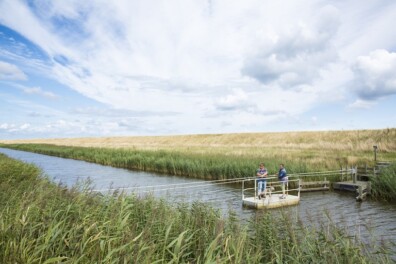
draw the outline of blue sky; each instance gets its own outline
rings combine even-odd
[[[396,2],[392,0],[366,1],[321,1],[317,0],[277,1],[250,0],[244,1],[100,1],[0,0],[0,139],[141,135],[164,135],[210,133],[372,129],[396,127],[396,29]]]

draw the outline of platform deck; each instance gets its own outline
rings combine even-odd
[[[244,205],[248,207],[259,209],[266,209],[277,208],[287,206],[295,205],[299,203],[300,199],[300,197],[295,195],[287,195],[285,199],[280,199],[281,195],[282,194],[273,194],[270,196],[268,196],[264,199],[260,199],[253,197],[246,197],[242,200]]]
[[[355,191],[361,186],[363,190],[366,189],[367,189],[368,183],[367,181],[356,181],[355,183],[352,181],[345,181],[343,182],[337,182],[333,183],[333,189],[338,190]]]

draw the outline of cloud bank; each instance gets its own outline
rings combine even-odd
[[[390,52],[381,49],[370,52],[367,56],[359,56],[354,67],[353,68],[355,76],[355,82],[356,91],[360,98],[368,100],[373,100],[393,94],[396,94],[396,53]]]
[[[220,1],[116,1],[104,3],[100,1],[60,1],[38,0],[29,2],[6,0],[0,2],[0,18],[0,23],[7,29],[17,32],[21,37],[12,39],[4,37],[4,46],[0,56],[10,62],[0,61],[0,80],[26,81],[29,77],[19,68],[53,79],[86,97],[106,105],[110,115],[120,115],[116,125],[107,125],[116,129],[131,123],[145,125],[148,130],[177,133],[223,132],[225,127],[238,131],[265,129],[266,123],[289,118],[293,119],[319,105],[341,100],[346,107],[365,108],[374,106],[376,101],[396,93],[394,31],[387,21],[395,16],[396,4],[384,1],[363,4],[358,1],[314,1],[302,0],[285,2],[251,0],[238,2]],[[57,92],[48,87],[29,86],[24,93],[55,99]],[[93,109],[81,108],[70,112],[83,116]],[[129,120],[129,115],[137,119]]]

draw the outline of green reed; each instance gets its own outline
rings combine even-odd
[[[312,164],[313,154],[299,157],[286,157],[279,155],[275,152],[268,156],[262,157],[245,155],[239,156],[223,154],[203,153],[194,153],[165,150],[151,150],[119,149],[80,147],[62,146],[42,144],[8,144],[0,146],[4,147],[62,157],[88,161],[100,164],[129,169],[147,171],[198,178],[209,179],[227,179],[254,176],[256,168],[260,162],[265,162],[270,174],[276,173],[278,169],[279,163],[284,163],[289,173],[297,173],[318,171],[340,169],[340,160],[334,159],[333,163],[328,163],[329,159],[323,158]]]
[[[195,202],[190,205],[183,203],[172,205],[163,200],[156,199],[151,196],[139,197],[134,194],[114,193],[103,195],[92,192],[89,185],[82,184],[69,188],[53,183],[41,175],[40,170],[33,166],[0,155],[0,263],[374,263],[390,263],[387,253],[375,254],[366,249],[371,247],[351,238],[341,229],[331,222],[321,224],[307,225],[290,218],[288,212],[277,217],[265,212],[254,217],[248,223],[242,222],[231,212],[226,216],[222,216],[220,212],[203,203]]]
[[[378,198],[383,199],[390,201],[395,201],[396,199],[396,164],[392,164],[392,165],[386,168],[382,169],[380,174],[378,176],[370,178],[372,185],[372,194],[373,196]]]

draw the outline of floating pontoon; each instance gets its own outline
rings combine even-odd
[[[282,189],[281,183],[276,179],[278,178],[267,178],[267,189],[266,198],[259,199],[257,196],[257,192],[256,179],[247,179],[242,182],[242,201],[243,205],[249,207],[259,209],[267,208],[268,209],[294,205],[298,204],[300,200],[300,180],[289,180],[286,186],[286,192],[285,198],[282,199]],[[249,182],[254,181],[254,188],[245,188],[245,182]],[[288,188],[289,185],[295,185],[298,187],[294,189]]]

